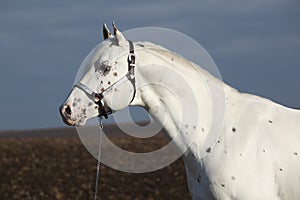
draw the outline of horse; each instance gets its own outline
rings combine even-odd
[[[227,200],[232,199],[246,200],[263,199],[300,199],[300,126],[300,111],[283,106],[265,98],[240,92],[221,81],[196,64],[161,46],[148,42],[134,42],[127,40],[113,22],[114,35],[110,32],[106,24],[103,25],[104,40],[94,48],[84,62],[83,74],[59,109],[62,119],[67,125],[76,126],[83,126],[88,119],[95,117],[103,117],[123,109],[130,105],[144,107],[156,121],[162,124],[164,132],[170,139],[174,140],[177,148],[182,154],[185,165],[189,192],[194,200],[202,199],[206,200],[215,199]],[[219,125],[213,122],[216,112],[220,112],[218,117]]]

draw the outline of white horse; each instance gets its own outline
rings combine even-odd
[[[84,125],[87,119],[98,116],[103,116],[122,109],[129,105],[142,106],[150,112],[151,116],[162,124],[168,137],[174,140],[178,149],[184,151],[183,157],[186,168],[189,190],[193,199],[236,199],[251,200],[300,199],[300,111],[284,107],[271,101],[257,96],[241,93],[225,84],[211,75],[200,67],[164,48],[147,42],[135,42],[127,41],[123,35],[114,25],[114,37],[109,31],[105,24],[103,30],[105,40],[94,49],[84,62],[86,68],[78,84],[73,89],[66,100],[59,109],[65,124],[80,126]],[[216,111],[214,105],[223,105],[224,119],[220,131],[211,126],[213,115]],[[221,99],[219,103],[212,102],[212,95]],[[213,138],[210,142],[206,143],[209,137]],[[207,88],[213,88],[213,93]]]

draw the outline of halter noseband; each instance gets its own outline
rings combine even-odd
[[[98,117],[104,116],[107,120],[109,114],[113,113],[112,112],[111,110],[107,111],[101,101],[104,98],[105,94],[112,90],[113,87],[121,84],[125,82],[123,81],[129,80],[133,86],[134,90],[133,92],[133,96],[130,102],[130,103],[134,100],[136,92],[135,79],[134,69],[136,65],[135,60],[136,62],[136,56],[134,52],[134,46],[132,41],[128,40],[129,44],[129,53],[127,61],[128,65],[128,70],[126,74],[121,78],[113,84],[102,91],[103,92],[97,93],[95,92],[87,86],[80,82],[79,82],[73,86],[76,87],[80,89],[87,94],[88,97],[94,101],[94,103],[98,105],[98,113],[99,113]]]

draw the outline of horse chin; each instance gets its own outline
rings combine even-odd
[[[69,126],[75,126],[76,124],[77,123],[69,119],[67,119],[63,117],[64,118],[62,118],[64,123]]]

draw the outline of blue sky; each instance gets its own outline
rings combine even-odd
[[[0,110],[0,130],[9,129],[25,129],[55,127],[63,126],[58,111],[58,107],[63,101],[71,88],[76,72],[85,56],[102,40],[102,23],[115,21],[120,30],[151,26],[169,28],[179,31],[191,37],[200,43],[209,53],[216,63],[226,83],[244,92],[257,94],[291,107],[300,107],[300,65],[300,15],[300,1],[259,0],[247,1],[232,0],[228,1],[182,1],[178,0],[166,1],[140,1],[134,0],[129,3],[124,1],[89,1],[69,0],[63,1],[47,0],[43,1],[37,0],[5,0],[0,2],[0,87],[1,91]]]

